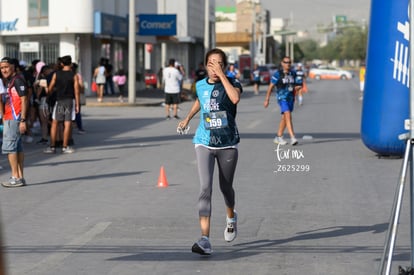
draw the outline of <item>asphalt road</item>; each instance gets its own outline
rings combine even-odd
[[[379,158],[362,144],[359,133],[361,108],[357,79],[349,81],[323,81],[310,83],[303,105],[295,109],[293,120],[299,143],[297,147],[285,146],[279,148],[272,142],[280,116],[274,97],[268,109],[263,108],[265,86],[259,96],[254,96],[251,87],[247,87],[238,108],[238,124],[241,135],[240,156],[235,178],[236,206],[239,215],[238,236],[234,242],[226,243],[223,238],[225,220],[224,203],[215,180],[211,237],[213,256],[204,257],[191,253],[191,245],[200,237],[196,205],[199,188],[194,149],[191,140],[198,120],[191,121],[190,135],[180,136],[175,133],[177,120],[166,120],[162,106],[85,106],[83,110],[86,135],[74,135],[76,153],[68,155],[44,155],[40,145],[30,144],[26,145],[26,187],[13,189],[0,188],[1,219],[9,274],[71,275],[76,274],[292,274],[324,275],[377,274],[395,191],[398,181],[402,159],[390,158]],[[393,264],[395,274],[398,265],[410,266],[410,251],[409,196],[405,195]],[[157,182],[161,166],[164,166],[168,182],[168,188],[158,188]],[[5,157],[0,160],[0,178],[5,181],[10,175]],[[191,101],[180,104],[180,116],[190,110]]]

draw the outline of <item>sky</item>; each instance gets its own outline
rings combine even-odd
[[[292,23],[289,28],[301,31],[305,31],[306,30],[311,32],[315,30],[317,25],[327,26],[332,22],[332,18],[336,15],[345,15],[348,21],[354,21],[364,23],[369,23],[371,0],[282,0],[259,0],[265,9],[269,10],[272,18],[290,18]],[[237,0],[216,0],[216,6],[234,6],[236,1]]]

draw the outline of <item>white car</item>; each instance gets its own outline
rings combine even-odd
[[[353,75],[351,72],[333,67],[325,66],[320,66],[317,68],[312,68],[309,72],[309,76],[310,78],[318,80],[323,79],[352,79]]]

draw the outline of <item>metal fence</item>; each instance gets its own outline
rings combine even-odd
[[[39,48],[39,52],[20,52],[19,47],[19,43],[7,43],[5,46],[5,50],[6,56],[19,59],[19,60],[24,61],[30,64],[32,60],[39,59],[46,63],[46,64],[55,63],[59,55],[59,43],[41,43]]]

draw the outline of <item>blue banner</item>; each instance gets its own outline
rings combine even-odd
[[[156,36],[173,36],[177,34],[177,23],[176,14],[138,14],[138,30],[137,34],[143,36],[147,35]]]

